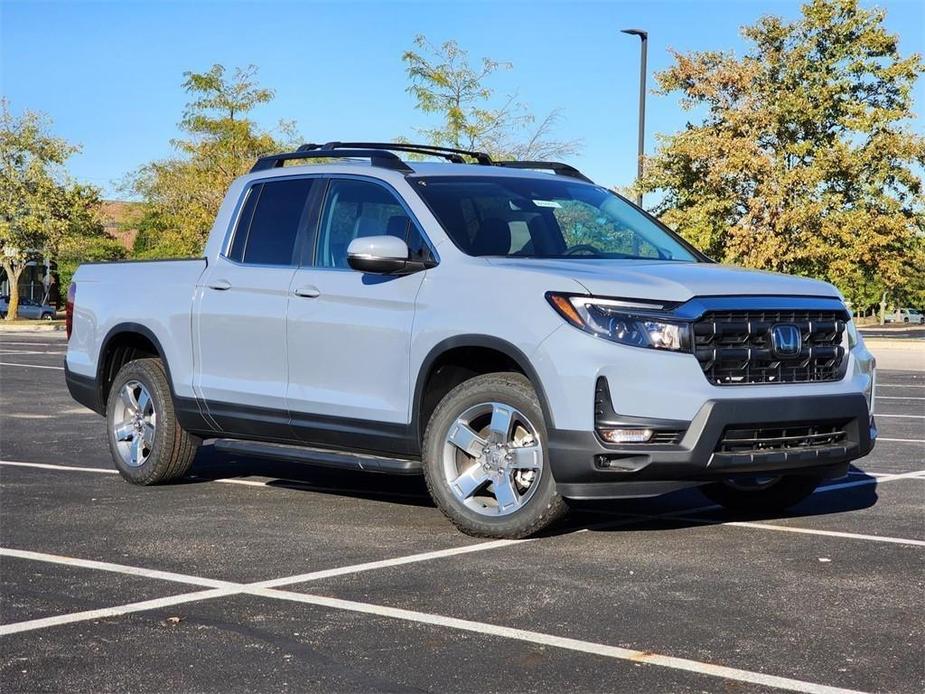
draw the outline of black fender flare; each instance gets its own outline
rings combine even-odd
[[[433,365],[440,356],[450,350],[462,347],[478,347],[491,349],[507,356],[519,367],[531,382],[536,391],[548,430],[554,429],[554,422],[544,387],[534,367],[524,352],[510,342],[494,336],[481,334],[463,334],[444,339],[432,347],[420,365],[415,383],[412,407],[412,431],[416,432],[419,440],[423,434],[423,427],[425,423],[421,421],[421,407],[425,382]]]

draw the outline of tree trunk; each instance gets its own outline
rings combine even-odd
[[[884,292],[881,299],[880,304],[880,310],[879,323],[881,326],[885,324],[885,317],[887,301],[887,294],[888,293]]]
[[[6,320],[11,321],[17,319],[19,300],[19,292],[18,283],[25,266],[21,264],[17,266],[12,263],[4,262],[3,267],[6,272],[9,285],[9,298],[8,302]]]

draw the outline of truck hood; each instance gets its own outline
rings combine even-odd
[[[721,264],[666,261],[567,259],[526,259],[489,258],[492,265],[571,279],[582,285],[591,295],[682,302],[697,296],[762,295],[809,296],[841,298],[837,290],[827,282],[770,272],[751,270]]]

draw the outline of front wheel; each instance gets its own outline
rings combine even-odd
[[[811,495],[820,483],[822,478],[815,476],[798,476],[760,477],[730,480],[701,487],[701,491],[712,501],[729,510],[739,513],[755,513],[778,512],[795,505]]]
[[[164,367],[159,359],[145,358],[128,362],[119,371],[112,384],[107,403],[108,438],[113,459],[120,474],[132,484],[150,485],[175,481],[185,476],[191,467],[200,439],[185,431],[176,419],[170,388]]]
[[[549,464],[546,426],[536,393],[528,379],[517,373],[494,373],[475,377],[454,388],[437,406],[426,428],[423,445],[424,471],[430,495],[441,510],[463,533],[480,537],[523,538],[542,530],[563,516],[568,508],[557,493]]]

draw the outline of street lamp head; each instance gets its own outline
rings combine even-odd
[[[627,34],[639,36],[641,40],[646,40],[648,35],[646,31],[639,29],[624,29],[620,31]]]

